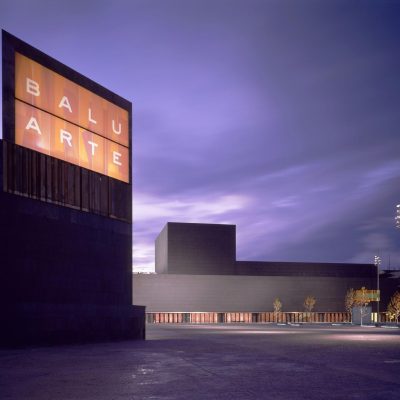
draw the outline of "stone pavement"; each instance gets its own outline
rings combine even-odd
[[[311,400],[327,399],[398,400],[400,396],[400,329],[369,328],[365,327],[304,325],[300,326],[281,326],[269,324],[223,324],[217,325],[147,325],[147,342],[122,342],[4,350],[0,350],[0,400],[74,400],[209,399],[288,399]]]

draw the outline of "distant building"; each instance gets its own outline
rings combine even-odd
[[[168,222],[157,238],[155,243],[156,275],[136,275],[133,284],[134,302],[146,306],[146,312],[185,312],[208,311],[212,312],[247,311],[272,311],[273,300],[278,296],[283,304],[283,311],[303,311],[303,303],[306,296],[311,295],[316,297],[315,311],[337,312],[344,311],[344,299],[346,291],[350,288],[360,288],[364,286],[371,289],[376,289],[376,267],[372,264],[358,264],[242,261],[236,260],[236,225],[179,223]]]

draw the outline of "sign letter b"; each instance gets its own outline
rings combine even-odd
[[[26,78],[26,91],[31,94],[38,97],[39,95],[40,97],[40,91],[39,84],[35,81],[29,78]]]

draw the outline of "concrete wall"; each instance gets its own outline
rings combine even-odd
[[[163,231],[167,230],[167,236],[163,233],[160,237],[163,241],[167,241],[167,253],[165,253],[164,246],[159,243],[156,249],[156,256],[159,261],[163,255],[167,254],[167,263],[168,269],[167,273],[172,274],[234,274],[236,253],[236,225],[208,224],[174,223],[168,223],[166,227]],[[165,265],[160,260],[158,265]]]
[[[133,284],[133,297],[134,303],[146,306],[146,311],[153,312],[174,311],[178,312],[213,311],[217,312],[230,311],[273,311],[272,302],[278,296],[283,304],[283,311],[303,311],[303,301],[307,295],[313,295],[317,299],[315,311],[337,312],[344,311],[344,299],[346,291],[350,288],[359,288],[363,286],[375,289],[375,281],[370,278],[305,277],[262,276],[180,275],[139,275],[134,275]]]
[[[0,317],[0,346],[11,345],[43,344],[118,339],[144,338],[144,309],[132,306],[131,241],[131,224],[20,196],[0,192],[0,255],[1,284],[0,299],[2,306]]]
[[[372,264],[315,263],[297,262],[236,261],[236,225],[211,224],[175,223],[168,222],[157,238],[155,246],[156,273],[163,274],[210,275],[236,275],[269,276],[306,276],[347,277],[371,277],[376,276],[376,267]]]
[[[372,264],[317,263],[295,262],[275,262],[243,261],[236,261],[236,267],[235,274],[239,275],[284,276],[311,276],[318,277],[322,276],[331,277],[358,277],[371,278],[376,277],[376,266]]]
[[[168,223],[162,230],[156,239],[155,244],[155,269],[156,273],[161,274],[168,273]]]
[[[2,274],[0,295],[6,304],[12,303],[87,304],[106,305],[131,304],[131,267],[132,225],[128,223],[12,194],[0,192],[0,219],[2,226],[0,230],[0,244],[1,254],[0,267]]]

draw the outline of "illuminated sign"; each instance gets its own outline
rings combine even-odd
[[[359,303],[368,303],[372,301],[380,301],[380,290],[370,290],[366,289],[363,287],[362,289],[358,290],[355,291],[355,300]]]
[[[15,56],[15,143],[106,175],[119,180],[129,183],[129,112],[16,51]]]

